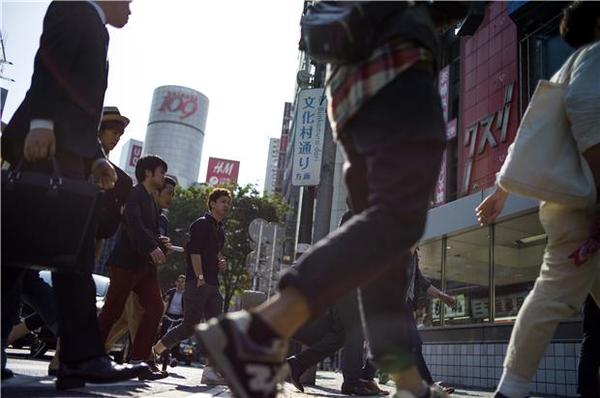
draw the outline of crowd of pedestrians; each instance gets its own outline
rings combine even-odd
[[[104,106],[107,77],[108,24],[120,29],[128,23],[130,1],[53,1],[46,14],[29,92],[2,133],[2,159],[8,168],[53,175],[58,163],[63,178],[97,185],[103,190],[96,213],[83,234],[76,269],[53,272],[51,290],[31,267],[2,259],[2,379],[14,376],[6,366],[5,348],[11,342],[44,322],[60,341],[48,373],[56,376],[57,389],[79,388],[88,383],[111,383],[134,378],[151,381],[167,377],[166,367],[181,341],[196,335],[210,358],[201,379],[204,384],[228,383],[236,397],[276,397],[279,382],[287,377],[303,392],[301,377],[306,370],[343,347],[341,392],[350,395],[387,395],[374,381],[376,369],[391,375],[397,386],[397,397],[445,397],[454,390],[434,382],[421,352],[422,343],[414,315],[419,294],[426,294],[452,307],[456,299],[434,287],[419,271],[417,244],[422,234],[446,143],[444,118],[435,81],[439,51],[438,30],[464,19],[469,7],[461,1],[438,5],[425,2],[388,4],[369,55],[357,61],[327,65],[328,114],[332,129],[346,156],[345,176],[350,208],[338,229],[316,244],[280,280],[278,294],[256,308],[223,314],[223,299],[219,290],[219,273],[228,270],[222,253],[226,237],[224,223],[233,202],[230,190],[213,188],[206,203],[208,211],[191,224],[185,249],[186,273],[178,277],[174,288],[162,294],[157,271],[173,251],[165,210],[170,207],[178,181],[168,174],[168,164],[155,154],[139,158],[135,168],[135,181],[107,159],[130,123],[116,106]],[[582,210],[543,201],[539,215],[549,240],[539,278],[520,311],[511,337],[496,397],[522,398],[528,394],[529,383],[559,321],[579,310],[584,304],[585,350],[580,363],[580,394],[584,397],[598,397],[598,301],[600,297],[600,262],[597,255],[599,227],[596,204]],[[560,32],[568,43],[578,49],[552,79],[567,86],[566,108],[573,136],[598,185],[600,178],[600,15],[597,3],[576,3],[565,9]],[[501,212],[508,193],[499,187],[475,209],[481,225],[492,224]],[[102,310],[97,314],[93,268],[102,254],[107,258],[111,280]],[[128,334],[132,344],[126,365],[118,365],[106,354],[116,342]],[[36,312],[36,317],[18,323],[20,303],[27,302]],[[288,342],[292,338],[311,347],[289,357]],[[576,268],[570,255],[578,251],[581,264]]]
[[[280,281],[278,296],[253,310],[230,313],[201,325],[198,334],[235,393],[243,397],[271,397],[277,394],[277,381],[285,375],[285,356],[287,343],[307,321],[315,317],[357,287],[363,326],[375,363],[396,381],[398,397],[444,397],[448,392],[431,387],[411,345],[410,330],[401,314],[406,290],[397,288],[398,281],[406,280],[411,248],[421,236],[445,144],[444,127],[439,98],[433,83],[437,50],[434,27],[454,22],[452,17],[463,17],[456,8],[416,3],[398,13],[393,4],[378,28],[381,36],[366,57],[354,62],[337,62],[349,48],[335,48],[337,41],[319,46],[318,35],[331,38],[333,28],[327,22],[337,17],[328,4],[314,8],[313,13],[324,13],[313,33],[311,47],[319,57],[329,55],[334,61],[328,65],[326,83],[329,120],[346,156],[345,177],[354,216],[343,226],[312,247]],[[540,276],[519,314],[508,349],[504,372],[495,396],[519,398],[527,395],[530,381],[558,322],[580,309],[588,293],[599,301],[600,262],[597,255],[596,205],[581,210],[544,201],[539,214],[549,239]],[[597,3],[574,3],[564,11],[561,33],[570,44],[580,48],[552,80],[567,85],[566,106],[571,128],[579,150],[593,171],[597,187],[600,180],[600,107],[599,47],[600,23]],[[477,208],[481,224],[492,223],[501,210],[507,192],[499,190]],[[598,367],[592,369],[591,391],[580,391],[582,396],[598,396]],[[569,256],[583,243],[585,259],[577,269]],[[337,14],[338,19],[351,14],[351,4]]]
[[[110,383],[133,378],[151,380],[166,377],[166,373],[158,368],[152,348],[157,339],[164,308],[163,299],[157,277],[157,270],[173,247],[168,237],[168,219],[160,210],[170,206],[178,181],[166,174],[168,166],[161,158],[151,155],[140,158],[135,169],[136,186],[127,174],[109,161],[107,156],[125,132],[129,120],[114,106],[103,106],[108,70],[107,55],[109,36],[106,25],[122,28],[128,23],[131,1],[91,1],[65,2],[55,1],[50,4],[45,16],[40,45],[35,58],[31,87],[9,123],[3,127],[2,142],[3,169],[52,174],[59,170],[63,178],[93,182],[103,190],[91,223],[81,232],[83,240],[75,269],[52,272],[52,288],[45,284],[33,268],[40,265],[11,262],[3,253],[2,270],[2,379],[14,376],[6,366],[5,347],[25,333],[45,323],[57,337],[57,351],[48,373],[56,376],[56,388],[63,389],[82,387],[88,382]],[[96,290],[92,273],[100,254],[107,251],[111,279],[103,308],[98,316],[96,307]],[[206,257],[208,246],[212,257],[217,246],[203,241],[193,246],[193,253],[201,258],[200,267],[213,277],[225,267],[223,258]],[[128,364],[118,365],[105,353],[124,333],[128,333],[133,342]],[[35,317],[17,325],[22,299],[36,311]],[[169,302],[169,310],[183,312],[183,302],[174,294]],[[211,196],[208,207],[219,206],[219,221],[227,214],[229,202],[223,207]],[[211,301],[220,298],[218,288],[212,286],[195,290],[210,291]],[[224,237],[221,223],[221,237],[218,250],[223,246]],[[230,192],[220,188],[218,195],[226,193],[230,202]],[[61,203],[68,207],[74,203]]]

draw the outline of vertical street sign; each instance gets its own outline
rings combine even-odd
[[[325,126],[327,122],[326,106],[327,106],[325,94],[323,88],[309,89],[301,90],[298,96],[294,138],[292,178],[292,184],[296,186],[314,186],[319,184]]]

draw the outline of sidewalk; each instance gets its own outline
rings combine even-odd
[[[226,386],[209,386],[200,384],[203,368],[199,367],[180,366],[170,369],[170,377],[161,380],[150,382],[143,382],[135,380],[119,383],[103,385],[99,384],[89,384],[84,388],[61,392],[56,390],[54,384],[54,378],[46,376],[48,360],[30,360],[23,357],[12,355],[8,361],[8,366],[15,374],[14,378],[1,382],[1,394],[3,398],[74,397],[140,397],[163,398],[207,398],[211,397],[228,398],[233,397]],[[319,371],[317,375],[316,386],[305,386],[305,393],[300,393],[291,383],[285,383],[279,396],[287,398],[328,397],[347,397],[339,392],[343,380],[340,373],[334,372]],[[451,397],[493,397],[491,392],[458,389]],[[389,391],[392,395],[395,390],[391,381],[381,387]]]

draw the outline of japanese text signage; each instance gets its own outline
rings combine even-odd
[[[441,100],[442,109],[445,123],[448,119],[449,95],[449,75],[450,69],[449,65],[440,70],[438,78],[438,88]]]
[[[231,183],[237,183],[239,171],[240,163],[239,161],[224,159],[210,157],[208,163],[206,182],[210,185],[214,186]]]
[[[301,90],[298,96],[294,136],[292,179],[292,184],[298,186],[311,186],[318,185],[320,181],[320,171],[321,167],[323,139],[327,120],[326,107],[327,103],[323,88]]]
[[[468,148],[468,157],[464,168],[464,172],[462,189],[463,193],[468,193],[470,188],[473,163],[476,157],[483,154],[487,146],[494,148],[498,146],[498,142],[505,143],[508,138],[508,130],[513,92],[514,84],[510,83],[505,87],[504,100],[500,109],[487,115],[480,120],[467,127],[464,131],[463,140],[463,145]]]
[[[449,141],[456,136],[456,118],[449,122],[448,121],[449,87],[449,74],[450,70],[449,65],[440,70],[438,78],[438,87],[443,113],[444,120],[446,124],[446,136]],[[446,199],[447,169],[447,151],[444,151],[442,162],[436,185],[433,201],[433,206],[439,206],[445,203]]]

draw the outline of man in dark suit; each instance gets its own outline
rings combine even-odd
[[[141,379],[153,380],[169,376],[166,372],[161,372],[154,363],[151,349],[157,334],[164,307],[157,275],[156,266],[165,262],[165,255],[163,250],[167,251],[169,245],[168,238],[161,236],[159,229],[159,212],[153,194],[163,187],[167,165],[160,157],[149,155],[138,159],[135,172],[138,183],[131,190],[125,207],[121,233],[114,250],[109,260],[111,276],[111,281],[99,319],[102,341],[106,341],[111,329],[122,313],[127,299],[132,291],[136,293],[144,310],[138,329],[133,341],[131,359],[136,362],[149,361],[150,368],[140,375]]]
[[[115,171],[104,155],[98,141],[98,130],[107,82],[108,65],[106,60],[109,36],[105,24],[120,28],[128,22],[129,1],[96,2],[92,1],[64,2],[51,2],[45,16],[40,44],[35,60],[31,86],[2,136],[2,158],[14,166],[24,159],[28,169],[49,173],[52,167],[47,157],[54,156],[58,162],[64,177],[85,180],[91,175],[96,183],[104,189],[113,188],[117,177]],[[126,367],[115,365],[104,353],[96,318],[95,287],[91,274],[94,266],[94,244],[95,228],[91,228],[82,250],[80,272],[54,273],[52,277],[59,312],[58,317],[61,346],[60,357],[61,365],[57,373],[57,389],[82,387],[87,382],[112,382],[136,377],[146,366]],[[21,271],[3,263],[2,294],[2,338],[16,316],[19,300]]]

